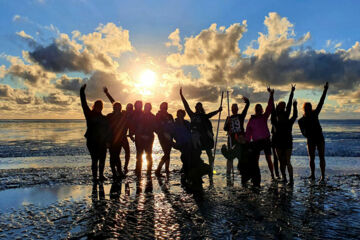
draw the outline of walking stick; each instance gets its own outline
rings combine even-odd
[[[217,130],[215,142],[214,149],[214,155],[213,164],[211,165],[215,165],[214,164],[216,153],[216,148],[218,136],[220,121],[221,116],[221,112],[220,111],[217,125]],[[221,99],[220,107],[222,107],[223,98],[224,92],[222,92]],[[213,166],[210,167],[213,169]]]

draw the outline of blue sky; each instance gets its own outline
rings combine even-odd
[[[175,46],[166,47],[165,43],[169,41],[168,36],[178,28],[180,32],[179,36],[183,48],[179,54],[184,54],[186,38],[195,37],[214,23],[227,29],[233,24],[247,21],[246,31],[237,43],[242,54],[252,42],[256,49],[258,42],[259,32],[266,34],[268,28],[264,24],[265,17],[271,12],[276,12],[281,18],[285,18],[294,25],[291,29],[295,32],[294,39],[298,39],[310,31],[311,37],[301,45],[292,46],[290,50],[323,50],[327,53],[335,53],[338,48],[346,51],[354,46],[356,42],[360,40],[360,33],[358,29],[360,6],[359,1],[271,1],[267,0],[257,1],[78,1],[33,0],[23,1],[9,1],[1,0],[0,5],[0,64],[9,69],[11,64],[6,56],[14,56],[22,59],[22,51],[34,52],[35,48],[30,46],[24,39],[16,34],[22,31],[33,38],[38,46],[46,47],[59,37],[59,33],[65,33],[71,38],[72,32],[76,30],[83,34],[93,33],[100,24],[114,23],[118,27],[129,32],[129,41],[133,48],[116,57],[111,57],[120,64],[117,69],[128,73],[130,77],[134,78],[134,71],[143,71],[135,67],[133,62],[145,63],[140,66],[151,66],[150,62],[159,66],[159,81],[163,81],[160,76],[176,70],[165,60],[169,55],[179,53]],[[326,109],[325,117],[329,118],[346,117],[360,117],[359,100],[348,102],[340,101],[349,89],[341,89],[340,84],[335,82],[337,88],[333,98],[327,101],[334,109]],[[14,89],[30,90],[34,97],[46,97],[47,91],[36,91],[25,80],[6,72],[0,82]],[[308,98],[316,103],[322,88],[319,82],[312,84],[310,80],[303,83],[299,90],[299,98]],[[53,84],[64,74],[70,78],[91,78],[92,73],[80,71],[55,72],[56,77],[48,82]],[[8,95],[0,99],[1,108],[8,113],[19,114],[11,110],[16,108]],[[65,103],[58,107],[59,111],[75,111],[77,102],[73,93],[74,99],[68,101],[69,107]],[[189,81],[196,82],[200,77],[203,84],[213,84],[203,76],[204,72],[193,71],[193,77]],[[53,103],[46,101],[36,105],[46,105],[48,110]],[[52,112],[45,113],[44,117],[63,115]],[[183,62],[180,69],[185,70],[189,68],[189,64]],[[62,100],[66,96],[71,96],[70,92],[62,92]],[[358,81],[358,76],[351,76],[356,80],[355,86],[359,86]],[[198,68],[200,64],[194,64],[191,68]],[[30,105],[34,105],[34,99],[28,101]],[[339,109],[344,103],[348,108]],[[131,74],[127,71],[128,67],[133,69]],[[287,98],[285,93],[279,98]],[[5,105],[13,106],[8,110]],[[193,101],[197,100],[194,92]],[[24,61],[24,64],[35,64]],[[226,85],[232,85],[230,80]],[[149,99],[155,102],[159,99]],[[33,117],[42,117],[37,114]],[[210,101],[209,106],[214,103]]]

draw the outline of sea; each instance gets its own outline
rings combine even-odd
[[[272,181],[263,154],[260,158],[260,163],[262,178],[261,188],[243,187],[236,169],[231,177],[226,176],[226,161],[220,152],[221,145],[226,144],[227,136],[223,130],[224,120],[220,120],[213,180],[203,177],[203,192],[199,193],[190,192],[180,184],[180,152],[172,150],[169,177],[164,173],[162,177],[148,176],[144,172],[139,180],[133,173],[135,162],[135,145],[130,140],[131,156],[128,176],[121,182],[112,182],[108,155],[105,172],[108,180],[101,184],[92,184],[90,167],[91,161],[84,136],[87,124],[84,120],[42,120],[0,120],[0,239],[91,239],[95,238],[132,239],[288,239],[357,239],[360,233],[360,205],[359,201],[360,185],[360,120],[321,120],[326,144],[325,151],[327,179],[323,185],[317,182],[320,176],[318,156],[316,159],[316,181],[311,181],[306,178],[309,174],[306,140],[301,134],[297,123],[294,124],[293,133],[294,144],[291,162],[294,168],[295,186],[290,188],[279,180]],[[156,137],[153,148],[154,169],[162,157],[162,150]],[[217,121],[212,121],[215,135],[217,131]],[[202,157],[207,163],[207,155],[203,153]],[[121,156],[123,162],[124,156],[122,151]],[[144,170],[146,165],[144,158]]]

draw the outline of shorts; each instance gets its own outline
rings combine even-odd
[[[259,155],[261,151],[264,150],[265,155],[271,155],[271,145],[270,138],[268,138],[259,140],[253,142],[254,149]]]
[[[307,144],[310,145],[316,145],[316,146],[320,144],[323,144],[325,141],[324,137],[322,134],[316,137],[308,137],[307,140]]]

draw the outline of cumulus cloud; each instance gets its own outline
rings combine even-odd
[[[36,48],[38,45],[35,40],[32,36],[26,33],[23,30],[19,32],[16,32],[16,36],[17,35],[23,39],[29,46],[29,47],[34,48]]]
[[[56,93],[51,93],[48,95],[43,97],[44,102],[46,103],[63,106],[67,106],[72,104],[76,99],[75,97],[69,96],[62,94],[62,92],[54,92]]]
[[[286,18],[282,18],[276,13],[270,13],[264,22],[268,30],[268,34],[261,33],[257,41],[258,48],[250,47],[245,52],[251,56],[245,58],[241,58],[234,66],[231,70],[230,77],[234,79],[244,79],[280,86],[294,82],[310,87],[321,85],[328,81],[331,85],[330,91],[336,93],[342,90],[349,90],[359,86],[360,80],[360,48],[358,42],[350,50],[338,50],[334,53],[314,50],[310,48],[302,49],[293,49],[297,46],[302,44],[309,39],[310,34],[308,33],[296,40],[292,25]]]
[[[180,31],[178,28],[168,36],[169,42],[166,42],[166,45],[167,47],[174,46],[178,48],[178,51],[181,51],[183,47],[180,42],[181,41],[180,37],[179,33],[180,35]]]
[[[7,58],[10,63],[11,63],[10,67],[6,70],[6,74],[10,75],[11,77],[15,77],[23,79],[25,83],[29,86],[41,86],[48,85],[51,79],[53,79],[57,76],[54,73],[46,71],[40,66],[36,64],[34,65],[25,64],[20,58],[16,57],[8,56]]]
[[[178,53],[172,54],[167,57],[167,62],[171,65],[177,67],[194,65],[192,66],[200,66],[199,70],[204,74],[205,73],[214,72],[204,80],[214,83],[222,82],[227,80],[226,74],[232,62],[239,58],[240,50],[238,46],[238,42],[241,38],[244,32],[246,32],[246,20],[242,24],[236,23],[228,27],[227,29],[222,27],[218,29],[216,24],[212,24],[209,28],[202,31],[195,37],[186,38],[184,45],[184,53]]]
[[[61,89],[59,90],[64,90],[65,92],[69,92],[77,94],[79,93],[79,90],[82,85],[86,83],[87,79],[77,78],[69,78],[68,76],[64,75],[57,80],[55,84],[56,88]]]
[[[72,39],[66,34],[60,34],[58,38],[55,39],[53,43],[47,46],[39,46],[33,51],[29,53],[30,58],[35,62],[39,64],[49,71],[58,72],[77,71],[87,73],[97,70],[105,71],[108,70],[114,71],[118,66],[117,62],[112,59],[114,57],[119,57],[123,52],[132,51],[133,48],[129,39],[129,34],[128,30],[124,30],[112,23],[107,23],[109,24],[99,26],[95,32],[85,35],[81,35],[81,33],[77,31],[73,31],[73,35]]]

